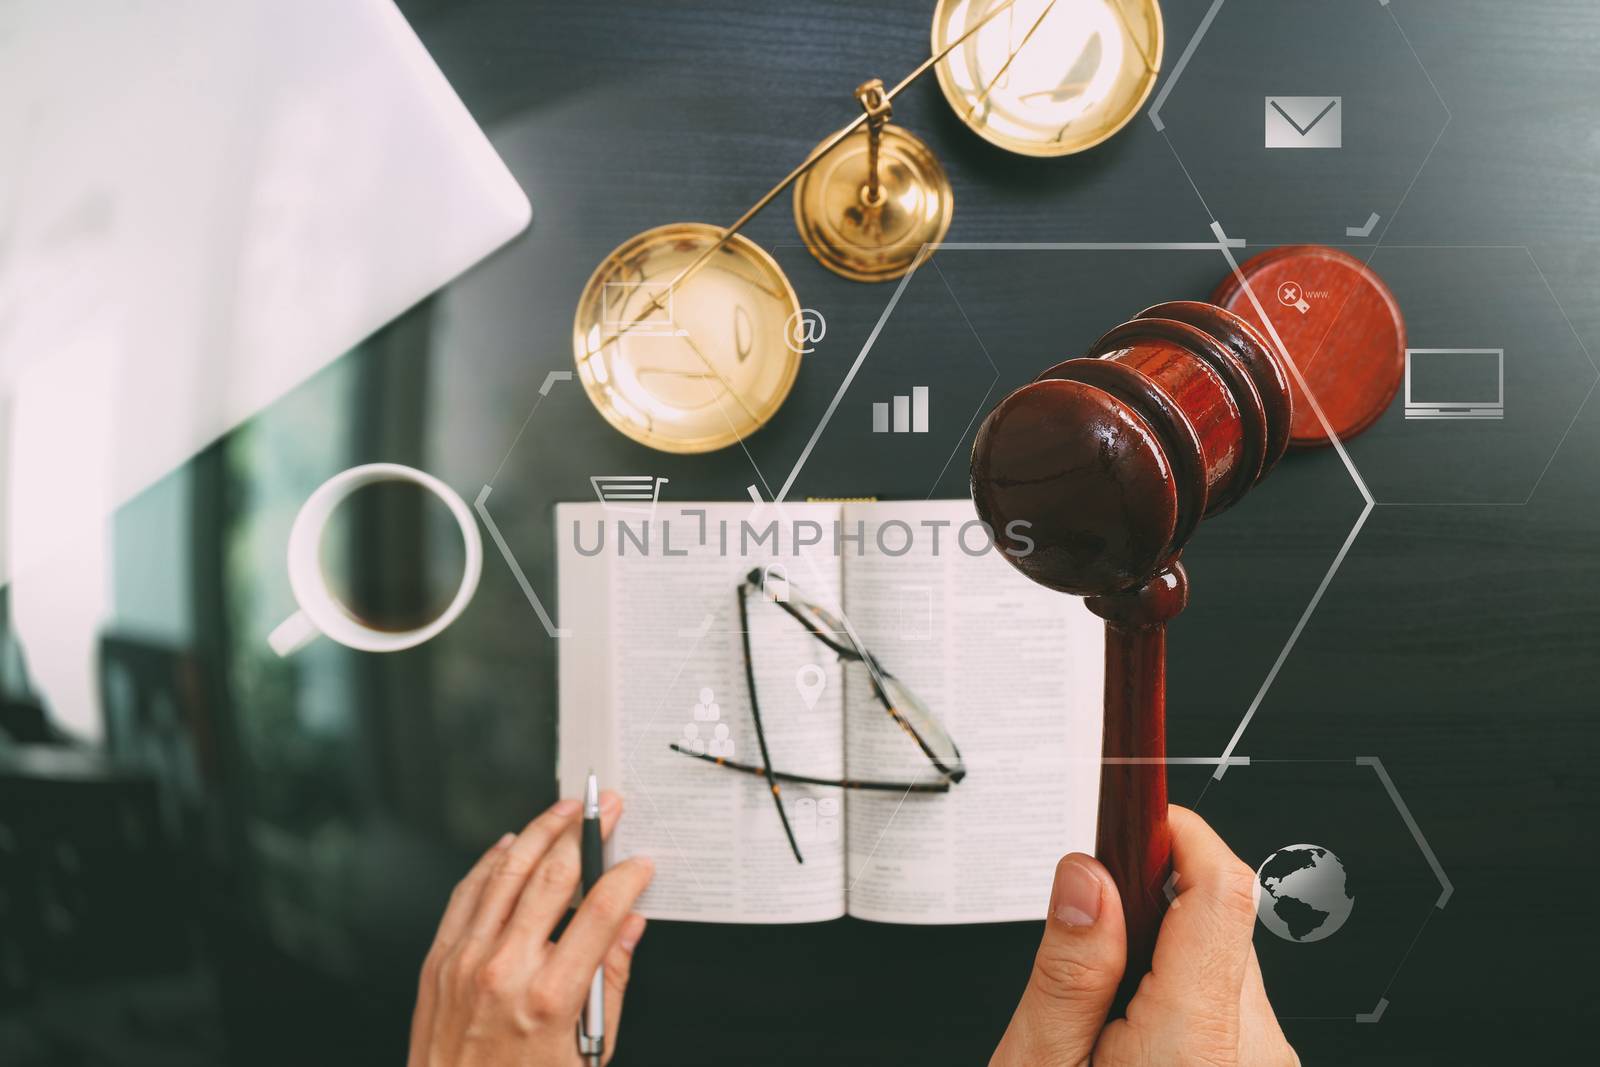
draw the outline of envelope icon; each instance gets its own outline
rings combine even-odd
[[[1284,148],[1340,148],[1342,144],[1342,96],[1266,96],[1265,101],[1265,147],[1269,149]]]

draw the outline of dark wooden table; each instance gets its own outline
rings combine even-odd
[[[1074,159],[1028,160],[1001,153],[960,126],[929,79],[896,101],[894,118],[930,142],[955,183],[954,242],[1207,242],[1214,219],[1253,250],[1299,241],[1348,245],[1391,282],[1418,347],[1504,347],[1506,418],[1500,423],[1407,422],[1398,403],[1348,453],[1374,505],[1334,451],[1295,454],[1236,510],[1204,526],[1186,554],[1193,604],[1171,627],[1169,732],[1173,755],[1218,756],[1260,696],[1235,753],[1256,761],[1213,780],[1210,767],[1174,768],[1173,800],[1197,806],[1249,863],[1301,840],[1331,847],[1348,867],[1357,902],[1347,927],[1321,943],[1289,944],[1257,928],[1267,985],[1306,1064],[1567,1061],[1592,1042],[1594,841],[1600,498],[1594,471],[1600,424],[1586,344],[1599,350],[1600,106],[1600,9],[1585,0],[1315,3],[1226,0],[1162,107],[1163,132],[1143,113],[1106,145]],[[683,458],[650,453],[609,429],[572,385],[558,386],[517,438],[547,371],[571,369],[571,310],[591,268],[623,238],[666,221],[730,221],[854,108],[849,91],[870,75],[895,80],[927,54],[932,2],[452,3],[402,2],[427,46],[531,197],[533,227],[512,246],[264,414],[248,433],[271,436],[337,409],[352,379],[363,383],[354,453],[291,472],[279,506],[230,504],[225,457],[245,454],[240,434],[200,461],[196,476],[257,553],[217,565],[222,588],[287,605],[277,547],[298,499],[347,461],[400,458],[425,465],[470,497],[492,480],[494,512],[536,589],[554,594],[552,503],[589,497],[588,474],[635,470],[671,477],[672,497],[741,499],[750,482],[782,483],[893,290],[834,278],[799,248],[786,199],[748,227],[830,327],[779,415],[743,449]],[[429,844],[413,878],[378,883],[410,903],[360,917],[361,983],[321,994],[309,1032],[335,1034],[341,1062],[388,1062],[403,1039],[411,973],[446,889],[468,853],[554,797],[555,652],[500,558],[491,554],[477,598],[459,624],[423,650],[382,658],[318,653],[364,680],[342,801],[360,828],[395,827]],[[1016,1003],[1039,931],[1032,923],[919,929],[848,921],[796,928],[655,923],[639,951],[619,1064],[983,1063]],[[1079,353],[1102,330],[1154,301],[1205,296],[1228,268],[1217,251],[945,251],[914,279],[790,495],[963,496],[973,416],[1046,365]],[[1263,95],[1342,95],[1343,149],[1269,153],[1260,146]],[[934,432],[866,449],[870,403],[911,381],[932,387]],[[1168,0],[1165,84],[1209,5]],[[1357,757],[1378,757],[1454,888],[1448,900],[1377,774]],[[158,508],[142,500],[118,520],[129,538]],[[238,648],[260,639],[218,599]],[[1369,238],[1345,235],[1379,213]]]

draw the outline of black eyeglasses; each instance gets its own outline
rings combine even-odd
[[[804,862],[783,803],[779,782],[854,789],[943,794],[965,777],[966,769],[954,740],[924,703],[859,643],[849,622],[799,594],[786,578],[783,582],[785,595],[773,597],[765,594],[762,571],[753,568],[744,578],[737,591],[745,676],[762,766],[741,763],[720,755],[697,752],[673,742],[671,750],[721,767],[766,778],[785,833],[797,862]],[[893,721],[910,736],[944,780],[934,782],[815,777],[773,770],[760,711],[753,665],[748,605],[751,596],[778,606],[843,661],[862,663],[867,669],[872,692]]]

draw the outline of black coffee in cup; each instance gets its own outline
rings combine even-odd
[[[411,481],[387,480],[358,487],[334,509],[322,533],[318,560],[329,591],[354,621],[370,629],[387,632],[407,632],[425,627],[444,613],[461,586],[466,550],[462,533],[447,503],[423,486]]]

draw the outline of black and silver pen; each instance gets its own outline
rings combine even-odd
[[[581,836],[581,865],[583,894],[586,898],[603,873],[603,859],[598,780],[592,769],[586,779]],[[604,966],[596,969],[579,1023],[578,1040],[579,1052],[592,1067],[599,1067],[603,1059],[604,1037]]]

